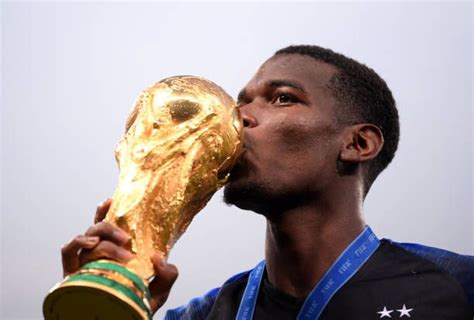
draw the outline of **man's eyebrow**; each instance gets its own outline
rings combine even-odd
[[[283,87],[288,86],[286,87],[291,87],[300,91],[303,93],[307,94],[307,92],[302,85],[295,81],[289,80],[282,80],[279,79],[275,80],[271,80],[266,83],[266,87],[267,86],[274,88]],[[239,93],[237,97],[237,101],[239,102],[244,101],[248,99],[248,95],[246,90],[244,87]]]
[[[268,82],[267,81],[267,85],[274,88],[283,87],[288,86],[286,87],[291,87],[300,91],[306,94],[307,93],[303,86],[297,82],[290,80],[272,80]]]

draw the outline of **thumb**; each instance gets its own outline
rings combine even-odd
[[[153,313],[165,303],[169,295],[171,289],[178,276],[178,271],[176,267],[172,264],[168,264],[165,260],[160,254],[156,253],[152,258],[152,260],[156,274],[153,280],[150,282],[149,287],[151,295],[150,305]]]
[[[96,210],[95,218],[94,219],[94,223],[97,223],[103,220],[104,220],[105,217],[112,203],[112,198],[107,198],[99,204]]]

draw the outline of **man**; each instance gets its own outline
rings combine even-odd
[[[222,286],[180,308],[168,311],[166,319],[376,319],[391,318],[434,319],[472,319],[474,300],[474,257],[462,256],[442,250],[415,245],[404,245],[378,239],[364,221],[362,208],[364,199],[377,176],[391,161],[397,148],[399,135],[398,115],[392,95],[384,81],[371,69],[347,57],[316,46],[292,46],[281,50],[263,64],[239,95],[238,101],[244,122],[244,153],[233,170],[224,192],[226,202],[263,215],[267,218],[265,258],[255,269],[232,277]],[[63,262],[65,275],[75,271],[84,263],[102,257],[125,261],[131,257],[125,246],[128,235],[105,223],[98,223],[82,236],[78,236],[63,248]],[[157,278],[150,286],[153,293],[152,306],[154,310],[163,304],[177,275],[176,269],[155,255],[154,260]],[[110,205],[110,200],[99,206],[96,217],[100,221]]]

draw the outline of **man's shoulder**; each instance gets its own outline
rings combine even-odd
[[[440,248],[413,243],[403,243],[395,242],[387,239],[383,239],[395,248],[401,249],[420,259],[426,263],[423,264],[428,265],[428,262],[432,264],[442,272],[448,275],[462,287],[466,294],[471,305],[474,306],[474,256],[460,254]]]
[[[413,243],[401,243],[386,239],[383,240],[386,241],[395,246],[403,249],[415,255],[416,256],[429,261],[436,265],[440,268],[451,274],[457,278],[462,274],[470,276],[470,280],[473,281],[474,271],[474,256],[460,254],[440,248]],[[464,278],[462,281],[468,280],[468,278]]]
[[[330,318],[343,312],[342,319],[349,314],[382,315],[390,310],[401,315],[405,312],[405,308],[412,309],[416,319],[472,319],[474,280],[473,257],[461,255],[445,250],[421,245],[398,243],[383,238],[378,249],[359,271],[333,298],[326,311]]]
[[[408,270],[412,270],[414,266],[424,269],[437,269],[450,275],[461,283],[466,284],[474,285],[474,256],[460,254],[443,249],[414,243],[406,243],[396,242],[389,239],[382,239],[380,247],[369,261],[371,261],[375,268],[369,272],[375,275],[379,272],[402,272]],[[394,268],[376,268],[380,264],[385,266],[393,264]]]

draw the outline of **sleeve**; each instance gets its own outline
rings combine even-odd
[[[174,309],[168,310],[165,315],[164,320],[196,320],[205,319],[210,311],[217,297],[220,288],[214,288],[204,295],[193,299],[187,304]]]
[[[198,320],[205,319],[211,310],[213,305],[216,300],[220,290],[220,287],[211,290],[207,293],[202,296],[193,299],[187,304],[174,309],[171,309],[167,311],[163,320]],[[223,284],[224,286],[243,277],[247,275],[251,270],[234,275]]]

